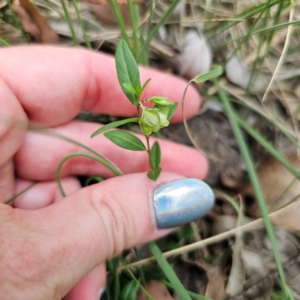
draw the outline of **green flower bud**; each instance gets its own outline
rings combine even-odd
[[[168,106],[156,105],[155,105],[153,109],[155,109],[157,112],[159,116],[160,122],[160,128],[167,127],[169,124],[168,117],[169,113],[169,109]]]
[[[152,109],[143,108],[143,112],[142,116],[139,121],[140,127],[142,131],[145,135],[149,135],[153,133],[153,132],[157,132],[160,128],[160,118],[158,113],[156,110]]]

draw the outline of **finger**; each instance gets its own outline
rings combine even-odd
[[[106,284],[106,268],[105,263],[101,263],[100,265],[95,268],[90,272],[78,283],[71,290],[63,300],[89,300],[100,299],[100,294],[104,291]]]
[[[29,132],[21,149],[16,156],[16,166],[18,174],[22,177],[34,180],[49,180],[54,178],[56,169],[59,163],[67,154],[84,150],[73,144],[38,133]],[[125,173],[135,173],[149,170],[148,156],[145,151],[131,151],[123,149],[115,145],[104,136],[101,135],[91,139],[90,136],[100,126],[93,123],[73,122],[55,129],[55,131],[91,147],[104,155],[114,163]],[[161,140],[160,142],[162,153],[162,168],[167,171],[177,173],[187,177],[192,177],[202,179],[208,173],[208,163],[205,157],[195,149],[182,145],[176,144],[172,142]],[[73,175],[100,175],[106,177],[112,177],[112,172],[102,165],[90,159],[82,157],[69,159],[64,165],[62,169],[62,176]],[[141,136],[140,137],[145,143],[145,138]]]
[[[18,285],[22,287],[22,295],[26,298],[28,292],[32,293],[32,288],[43,286],[51,296],[47,299],[60,299],[82,278],[102,262],[118,254],[123,250],[161,237],[170,231],[169,227],[175,227],[199,217],[208,212],[212,206],[214,201],[212,191],[203,182],[193,179],[180,180],[181,176],[169,173],[163,173],[157,182],[150,181],[144,173],[116,177],[80,190],[57,203],[39,210],[14,210],[13,215],[10,211],[5,233],[7,237],[15,237],[13,248],[9,252],[11,257],[7,269],[18,268],[17,274],[14,273],[14,283],[20,278],[25,278],[29,284]],[[23,225],[17,228],[9,225],[19,222]]]
[[[63,199],[61,192],[59,190],[58,185],[56,181],[47,181],[43,182],[38,182],[27,191],[18,197],[14,201],[14,207],[24,209],[30,210],[45,207]],[[73,193],[77,191],[81,188],[80,182],[76,178],[72,177],[66,177],[61,179],[61,182],[67,195],[71,195]],[[21,179],[16,179],[16,190],[15,194],[17,194],[25,189],[33,183],[32,181]]]
[[[12,158],[21,145],[25,135],[25,130],[27,127],[27,117],[18,101],[11,101],[14,97],[14,96],[10,89],[0,77],[0,148],[0,202],[3,203],[14,194],[14,178],[15,174],[14,169],[14,165]],[[20,127],[18,120],[22,120],[22,126]]]
[[[0,62],[0,76],[11,89],[15,96],[11,101],[19,100],[30,119],[47,126],[54,126],[62,124],[72,119],[82,110],[122,116],[128,116],[136,113],[136,109],[124,95],[117,78],[115,63],[113,57],[104,54],[94,53],[81,49],[74,49],[51,47],[28,46],[5,49],[1,49]],[[144,93],[144,97],[150,97],[154,95],[166,97],[173,101],[180,102],[186,85],[185,81],[176,77],[157,71],[141,67],[140,72],[142,83],[151,78],[151,82]],[[188,91],[186,98],[186,106],[185,113],[188,118],[194,115],[199,108],[200,100],[198,93],[191,87]],[[181,104],[173,119],[176,122],[181,120]]]

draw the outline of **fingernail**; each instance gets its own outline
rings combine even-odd
[[[154,213],[156,220],[157,228],[162,229],[176,227],[190,222],[206,214],[211,209],[214,204],[214,195],[211,188],[204,182],[197,179],[184,179],[177,181],[171,182],[161,186],[154,190],[152,197],[153,197]]]

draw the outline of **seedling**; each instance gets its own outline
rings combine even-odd
[[[91,136],[92,138],[102,133],[115,144],[123,148],[134,151],[147,151],[149,158],[149,163],[151,170],[147,175],[151,180],[156,181],[162,170],[160,166],[161,160],[161,150],[157,141],[150,148],[149,137],[161,129],[169,125],[169,121],[176,111],[178,104],[177,102],[172,102],[167,98],[156,96],[145,99],[141,99],[142,94],[149,83],[151,79],[148,79],[141,87],[140,80],[140,76],[138,67],[134,57],[125,41],[121,40],[117,45],[115,59],[118,78],[119,82],[124,93],[129,100],[136,108],[137,112],[137,116],[119,121],[110,123],[96,130]],[[146,145],[136,136],[128,132],[114,129],[128,123],[138,123],[146,139]],[[153,107],[147,107],[143,105],[149,102]]]

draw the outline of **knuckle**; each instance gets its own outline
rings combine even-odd
[[[132,246],[134,242],[136,234],[136,230],[135,223],[129,212],[129,210],[125,203],[123,203],[117,198],[118,193],[117,190],[105,194],[97,192],[91,198],[92,202],[92,206],[98,215],[100,219],[103,226],[104,233],[103,233],[107,247],[106,249],[108,258],[118,255],[122,251]]]

